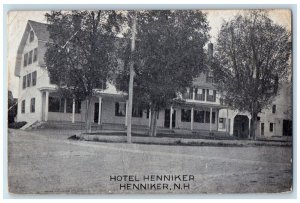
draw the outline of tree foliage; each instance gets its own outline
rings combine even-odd
[[[16,99],[13,98],[13,96],[12,91],[8,90],[8,124],[13,123],[14,123],[14,118],[16,117],[17,113],[17,103]]]
[[[217,42],[216,51],[213,64],[213,69],[218,88],[225,93],[225,102],[232,107],[241,111],[247,111],[251,113],[252,117],[252,137],[255,138],[255,133],[257,114],[263,109],[269,106],[277,94],[278,86],[282,81],[286,80],[289,71],[290,63],[291,44],[290,33],[283,27],[274,23],[265,12],[255,10],[243,15],[237,15],[232,20],[224,22],[220,30]]]
[[[136,49],[132,57],[129,48],[123,51],[121,55],[125,64],[124,70],[118,75],[117,82],[117,86],[124,91],[128,92],[129,70],[129,65],[132,59],[135,65],[134,90],[134,104],[146,108],[151,108],[152,118],[156,118],[156,115],[160,109],[162,109],[173,102],[179,92],[184,92],[186,88],[192,85],[192,80],[200,73],[203,68],[204,56],[203,48],[209,37],[208,33],[209,27],[205,14],[199,11],[183,10],[178,10],[174,11],[168,10],[156,10],[152,11],[139,11],[137,15]],[[152,120],[155,122],[151,122],[152,130],[151,134],[155,135],[156,124],[155,119]],[[131,22],[129,14],[129,23]],[[124,33],[130,35],[131,33]]]
[[[118,23],[122,16],[115,11],[99,11],[73,11],[69,12],[55,11],[46,14],[47,21],[49,22],[48,30],[50,35],[50,41],[47,45],[47,50],[45,56],[46,65],[49,72],[51,83],[55,84],[59,87],[59,92],[65,94],[84,100],[90,101],[95,89],[100,89],[105,87],[104,83],[112,78],[118,65],[116,58],[113,53],[115,48],[114,44],[116,34],[120,31],[120,27]],[[87,128],[90,129],[89,122],[89,106],[86,114]]]

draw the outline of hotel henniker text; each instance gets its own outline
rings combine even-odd
[[[118,182],[118,186],[120,190],[186,190],[190,189],[190,182],[195,180],[195,179],[194,175],[145,175],[138,177],[140,176],[134,175],[114,175],[110,176],[110,181]]]

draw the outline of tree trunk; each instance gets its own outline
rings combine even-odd
[[[153,121],[154,123],[153,116],[154,112],[150,107],[151,117],[149,118],[150,120],[150,124],[148,134],[149,136],[153,135],[151,134],[153,127]]]
[[[256,140],[256,136],[257,122],[257,113],[253,113],[252,116],[252,118],[250,122],[251,122],[251,126],[250,133],[252,139],[255,140]]]
[[[90,116],[91,102],[91,98],[89,98],[85,101],[87,102],[85,115],[86,127],[86,133],[91,133],[91,125]]]
[[[149,132],[149,136],[155,137],[157,132],[157,111],[155,111],[151,109],[151,119]]]

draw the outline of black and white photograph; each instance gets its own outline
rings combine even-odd
[[[293,58],[292,47],[293,41],[292,10],[282,8],[258,9],[206,9],[142,9],[122,10],[118,9],[34,10],[16,10],[7,12],[7,56],[8,88],[4,94],[8,94],[7,117],[7,169],[8,193],[13,194],[77,194],[200,194],[276,194],[293,192],[293,107]]]

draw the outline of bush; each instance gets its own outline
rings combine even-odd
[[[28,123],[24,121],[20,122],[18,122],[10,123],[8,124],[8,128],[15,129],[19,129],[25,125],[26,124]]]

